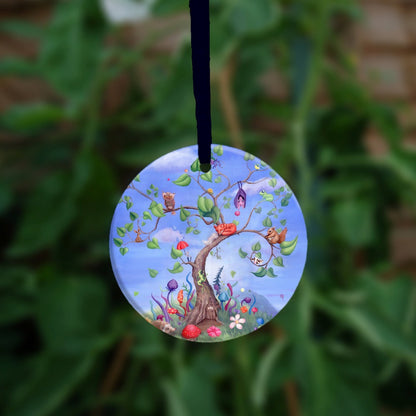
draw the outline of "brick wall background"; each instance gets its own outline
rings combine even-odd
[[[416,150],[416,1],[408,0],[360,0],[363,16],[352,29],[353,44],[351,51],[356,60],[359,77],[376,99],[396,106],[405,132],[405,145]],[[393,261],[399,266],[416,274],[416,225],[413,214],[405,209],[390,213],[394,227],[390,243]],[[7,76],[0,78],[0,113],[12,105],[51,99],[54,95],[44,83],[36,79]],[[42,0],[0,0],[0,21],[12,20],[23,20],[41,25],[48,21],[53,2]],[[18,56],[33,59],[36,55],[38,46],[35,41],[16,37],[0,33],[0,60],[5,57]],[[156,53],[164,53],[175,48],[183,33],[188,30],[188,19],[184,15],[177,17],[178,36],[162,39],[156,47]],[[268,73],[261,79],[269,95],[275,99],[284,99],[287,94],[282,81],[277,73]],[[154,21],[130,27],[126,32],[136,42],[145,37],[153,30],[161,25],[170,23],[159,19],[156,27]],[[379,155],[386,151],[386,145],[376,132],[370,130],[365,140],[369,150],[375,155]],[[253,127],[278,134],[281,127],[272,120],[259,116],[253,123]],[[121,85],[127,89],[128,85],[120,83],[109,89],[109,107],[116,104]],[[0,132],[0,143],[10,142],[12,138]]]

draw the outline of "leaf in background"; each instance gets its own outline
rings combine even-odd
[[[119,250],[122,255],[124,256],[129,250],[127,247],[121,247]]]
[[[42,416],[56,414],[57,410],[65,401],[69,399],[73,392],[85,378],[94,366],[96,355],[89,353],[74,356],[43,353],[35,358],[34,368],[20,384],[13,393],[9,404],[6,411],[8,414],[16,416]]]
[[[8,250],[9,255],[18,257],[34,253],[38,251],[52,246],[70,226],[76,212],[74,201],[67,191],[68,183],[70,183],[70,175],[62,172],[59,172],[48,176],[37,185],[28,198],[24,207],[24,212],[17,227],[17,232],[11,245]]]
[[[62,108],[51,104],[36,103],[36,104],[21,105],[15,106],[8,110],[3,112],[0,117],[0,126],[6,129],[21,132],[31,132],[55,125],[63,120],[66,116]]]
[[[374,207],[370,200],[366,199],[357,199],[353,200],[342,200],[335,203],[332,214],[335,222],[335,225],[333,231],[339,235],[346,243],[353,247],[360,247],[369,244],[373,239],[375,235],[375,218]]]
[[[98,278],[86,276],[70,277],[61,274],[52,280],[48,280],[41,285],[40,295],[37,299],[36,310],[37,323],[40,333],[48,351],[53,351],[60,354],[83,354],[96,345],[99,340],[102,326],[105,322],[104,315],[107,311],[108,298],[106,289],[102,281]]]

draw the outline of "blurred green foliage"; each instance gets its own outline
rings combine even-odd
[[[125,301],[113,278],[108,256],[108,232],[113,211],[124,186],[142,167],[168,151],[196,142],[189,37],[175,55],[150,57],[147,53],[163,33],[156,33],[132,49],[122,45],[121,29],[107,24],[97,1],[74,0],[56,3],[49,24],[43,28],[20,21],[2,21],[1,32],[39,41],[39,54],[33,62],[11,56],[0,63],[0,74],[43,79],[57,95],[53,100],[12,107],[0,116],[1,129],[16,138],[1,149],[0,222],[4,237],[1,244],[0,290],[0,413],[11,416],[168,414],[173,415],[352,415],[403,414],[416,409],[416,341],[415,337],[416,289],[411,277],[397,270],[389,258],[389,208],[406,205],[414,211],[416,192],[416,154],[402,148],[402,131],[391,108],[373,100],[356,79],[353,63],[332,26],[335,19],[358,19],[361,13],[353,1],[317,0],[243,0],[211,1],[212,69],[214,76],[233,60],[235,71],[231,86],[242,123],[245,148],[272,164],[299,195],[309,231],[309,255],[304,277],[289,305],[267,326],[253,335],[218,345],[196,345],[171,338],[144,322]],[[290,102],[277,102],[266,97],[257,79],[270,68],[276,68],[283,74],[291,95]],[[108,115],[103,113],[102,104],[108,85],[121,74],[131,81],[118,109]],[[232,145],[222,107],[218,100],[218,86],[213,83],[213,141]],[[382,134],[389,150],[383,157],[370,157],[363,144],[363,135],[370,125]],[[258,113],[280,121],[285,131],[279,139],[252,129],[250,121]],[[186,1],[156,1],[153,12],[159,17],[187,10]],[[137,80],[137,65],[146,72],[150,87],[146,92]],[[328,99],[321,105],[315,105],[319,86],[323,86]]]

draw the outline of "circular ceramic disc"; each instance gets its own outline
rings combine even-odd
[[[261,328],[283,308],[292,296],[300,280],[306,259],[307,241],[304,219],[299,205],[292,191],[281,177],[265,163],[252,155],[236,149],[220,145],[212,145],[211,170],[207,173],[200,172],[196,146],[186,147],[162,156],[139,173],[126,188],[115,210],[110,233],[110,250],[113,269],[119,285],[125,296],[140,315],[157,328],[175,337],[202,342],[224,341],[248,334]]]

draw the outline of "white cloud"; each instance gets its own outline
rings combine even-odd
[[[167,154],[161,157],[152,163],[150,167],[155,170],[162,171],[176,167],[182,167],[187,168],[194,162],[197,157],[196,150],[192,147],[187,147]]]
[[[156,233],[154,237],[158,239],[161,242],[170,243],[178,241],[176,240],[180,240],[183,238],[182,235],[178,230],[174,230],[173,228],[169,227],[167,228],[162,229]]]

